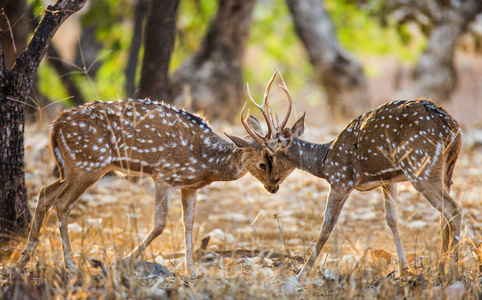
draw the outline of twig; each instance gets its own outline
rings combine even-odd
[[[295,272],[297,273],[301,272],[300,271],[294,263],[294,260],[284,240],[283,236],[283,232],[282,225],[278,217],[279,217],[279,214],[274,214],[275,219],[276,218],[278,226],[280,233],[280,238],[287,254],[287,256],[290,260],[291,263],[295,269]]]
[[[15,47],[15,42],[13,34],[13,30],[10,23],[9,19],[3,7],[1,10],[4,17],[6,21],[10,32],[10,36],[12,40],[12,44],[14,53],[16,54],[17,52],[16,45]]]

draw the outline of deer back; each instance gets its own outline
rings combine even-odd
[[[51,146],[59,165],[63,177],[67,176],[69,171],[74,169],[90,172],[105,172],[111,168],[132,175],[143,174],[160,177],[173,184],[187,184],[199,182],[200,178],[212,176],[232,156],[239,155],[233,145],[219,137],[201,117],[165,104],[146,100],[126,100],[110,102],[95,102],[63,112],[51,126]],[[237,168],[236,164],[231,163],[229,168]],[[206,184],[216,179],[212,177]]]
[[[439,162],[447,163],[457,158],[460,147],[460,129],[456,121],[444,110],[431,101],[422,99],[414,101],[394,101],[383,105],[356,118],[350,122],[331,144],[325,160],[323,171],[328,181],[332,184],[339,184],[346,186],[362,185],[372,181],[397,181],[408,178],[412,182],[426,180],[433,168],[440,168]]]

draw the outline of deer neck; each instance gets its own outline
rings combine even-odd
[[[320,144],[308,142],[294,137],[293,143],[290,147],[287,154],[291,162],[298,168],[309,173],[321,178],[326,178],[326,177],[323,171],[324,167],[324,161],[330,149],[332,142],[324,144]]]
[[[236,180],[245,175],[247,172],[242,163],[243,151],[232,144],[224,140],[219,141],[219,145],[223,144],[215,151],[211,152],[208,156],[204,158],[209,162],[209,165],[213,166],[211,169],[211,174],[214,181],[229,181]]]

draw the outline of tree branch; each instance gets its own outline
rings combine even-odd
[[[3,50],[1,42],[0,41],[0,90],[1,88],[2,90],[5,82],[5,76],[4,72],[5,68],[4,61],[4,57]],[[2,33],[1,29],[0,32],[0,40],[1,41]]]
[[[16,62],[12,70],[15,74],[19,74],[16,84],[20,89],[22,96],[25,96],[31,85],[36,71],[49,46],[52,38],[57,30],[64,21],[71,15],[82,8],[86,1],[87,0],[60,0],[53,6],[48,6],[45,12],[45,14],[37,28],[26,50],[21,53]]]

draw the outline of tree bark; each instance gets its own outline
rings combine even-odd
[[[60,0],[53,6],[49,6],[46,10],[43,18],[36,30],[26,50],[20,54],[11,70],[4,66],[2,47],[0,47],[0,186],[0,240],[6,241],[12,238],[13,234],[25,236],[28,231],[28,227],[31,217],[28,208],[28,202],[25,184],[24,163],[24,147],[25,101],[32,84],[34,76],[42,58],[46,52],[52,37],[64,20],[83,6],[86,0]]]
[[[149,13],[146,21],[144,39],[144,54],[139,87],[137,94],[137,98],[148,98],[159,101],[168,99],[168,71],[171,54],[175,40],[176,16],[179,0],[171,0],[159,1],[151,0],[149,4]]]
[[[323,1],[317,0],[285,0],[292,15],[297,33],[308,53],[309,59],[314,68],[318,83],[324,88],[330,111],[335,116],[352,117],[366,109],[369,104],[366,79],[361,66],[356,59],[343,49],[337,40],[333,26],[325,10]]]
[[[2,73],[0,78],[2,93],[0,96],[0,182],[1,186],[0,191],[0,241],[7,241],[18,229],[25,234],[32,216],[28,208],[27,193],[25,186],[23,157],[24,157],[23,139],[24,125],[24,107],[22,103],[9,100],[7,95],[13,95],[12,90],[13,86],[9,86],[8,74]]]
[[[192,98],[192,105],[194,110],[203,112],[210,119],[218,118],[231,121],[237,116],[234,112],[243,103],[244,87],[242,76],[243,59],[252,21],[252,11],[256,0],[220,0],[217,12],[199,49],[177,69],[171,78],[170,89],[173,101],[176,105],[185,106],[186,87],[190,87]]]
[[[135,8],[134,17],[134,25],[133,34],[131,42],[131,46],[128,60],[127,65],[125,71],[126,84],[125,86],[127,97],[132,97],[135,93],[135,81],[136,73],[138,62],[138,56],[139,52],[142,42],[142,33],[143,23],[147,10],[149,4],[148,0],[138,0]]]
[[[423,6],[419,9],[428,14],[433,24],[433,28],[430,32],[427,47],[422,54],[416,68],[414,78],[414,85],[399,93],[400,97],[409,98],[417,98],[421,97],[430,98],[438,102],[445,102],[449,100],[456,86],[457,80],[457,75],[454,64],[454,55],[458,39],[462,34],[466,32],[470,23],[475,20],[476,15],[482,12],[482,1],[478,0],[467,0],[463,1],[446,1],[443,3],[439,1],[421,1],[419,4]]]

